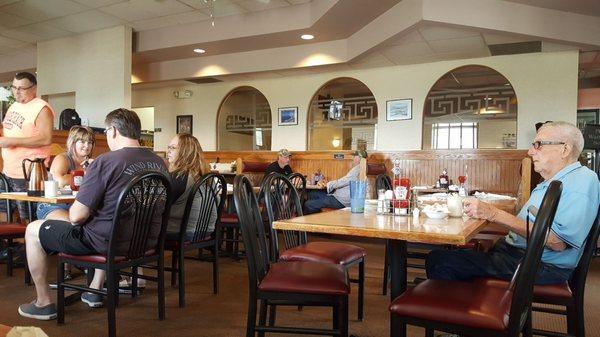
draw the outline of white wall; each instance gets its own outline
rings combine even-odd
[[[76,95],[73,91],[69,93],[49,95],[45,97],[47,101],[53,109],[55,113],[54,120],[54,127],[59,129],[59,120],[60,114],[64,109],[71,108],[75,108]],[[82,120],[82,124],[85,124],[84,121]]]
[[[123,26],[111,28],[59,39],[38,43],[37,61],[38,95],[49,95],[76,92],[75,108],[82,118],[88,118],[91,126],[103,127],[104,119],[107,113],[116,108],[124,107],[131,108],[131,69],[132,47],[132,28]]]
[[[216,150],[216,117],[221,101],[234,88],[246,85],[255,87],[265,95],[271,107],[273,124],[272,149],[287,148],[291,150],[305,150],[307,139],[307,110],[312,96],[325,82],[338,77],[352,77],[366,84],[373,93],[378,105],[377,150],[385,151],[421,149],[423,105],[429,90],[440,77],[450,70],[463,65],[474,64],[488,66],[503,74],[512,84],[518,98],[518,117],[517,128],[518,148],[526,149],[536,133],[534,124],[539,121],[554,120],[576,122],[578,57],[577,51],[552,53],[541,53],[501,56],[359,70],[333,72],[329,73],[247,81],[228,82],[133,91],[133,106],[155,106],[155,124],[161,126],[163,131],[155,134],[155,149],[164,149],[175,132],[176,114],[194,114],[194,134],[200,141],[205,150]],[[386,100],[413,98],[413,119],[401,121],[386,121]],[[299,106],[299,123],[295,126],[277,126],[277,107]],[[186,89],[194,91],[192,98],[183,100],[173,98],[172,91]]]
[[[154,107],[139,107],[137,108],[132,108],[132,110],[136,112],[138,115],[140,119],[141,123],[141,129],[143,130],[154,131]]]

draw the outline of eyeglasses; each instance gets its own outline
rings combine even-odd
[[[110,127],[105,128],[104,132],[103,130],[104,135],[107,135],[108,131],[113,128],[112,126]]]
[[[563,145],[567,144],[565,142],[555,141],[536,141],[530,144],[534,147],[533,148],[537,150],[541,148],[542,145]]]
[[[168,147],[167,145],[167,149],[170,151],[178,149],[178,147],[173,145],[169,145]]]
[[[83,144],[93,145],[94,143],[94,141],[93,140],[89,140],[77,139],[76,143],[77,142],[79,142]]]
[[[20,92],[28,90],[35,86],[35,84],[30,85],[32,86],[26,87],[16,87],[12,85],[10,87],[13,91]]]

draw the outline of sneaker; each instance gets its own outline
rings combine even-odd
[[[103,306],[103,297],[102,295],[88,292],[85,292],[81,294],[81,301],[85,303],[90,307],[94,308],[98,308]]]
[[[127,277],[122,279],[121,279],[119,283],[119,288],[126,289],[131,289],[132,284],[131,282],[131,278]],[[144,279],[138,278],[137,283],[138,290],[139,289],[144,289],[146,286],[146,280]]]
[[[42,307],[39,307],[35,304],[36,300],[35,300],[30,303],[20,305],[18,309],[18,313],[22,316],[35,319],[42,320],[51,320],[56,318],[57,314],[56,305],[52,303]]]

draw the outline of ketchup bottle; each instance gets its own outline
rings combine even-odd
[[[84,170],[73,170],[69,172],[71,176],[70,185],[72,191],[78,191],[83,181],[84,174]]]

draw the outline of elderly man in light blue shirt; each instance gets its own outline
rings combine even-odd
[[[350,182],[359,179],[360,167],[359,165],[361,158],[367,159],[368,155],[365,150],[358,150],[353,152],[353,166],[344,177],[326,183],[327,191],[312,191],[309,195],[309,200],[306,201],[304,208],[304,214],[308,214],[320,212],[322,208],[331,208],[338,209],[350,206]],[[325,180],[318,182],[321,184],[325,184]]]
[[[528,152],[533,161],[534,169],[545,179],[532,192],[531,196],[517,216],[500,210],[489,204],[473,199],[465,202],[465,211],[471,217],[485,219],[506,226],[510,231],[508,235],[497,243],[489,253],[476,252],[464,250],[450,251],[435,250],[429,254],[426,264],[428,278],[467,281],[477,277],[493,277],[510,280],[525,251],[527,231],[527,217],[532,224],[535,220],[535,216],[528,213],[530,206],[539,207],[551,181],[558,180],[563,183],[561,197],[542,258],[542,262],[536,278],[536,284],[552,284],[567,281],[578,262],[587,236],[597,214],[600,201],[600,185],[597,174],[577,162],[583,148],[583,137],[579,129],[570,123],[562,122],[545,123],[539,130]]]

